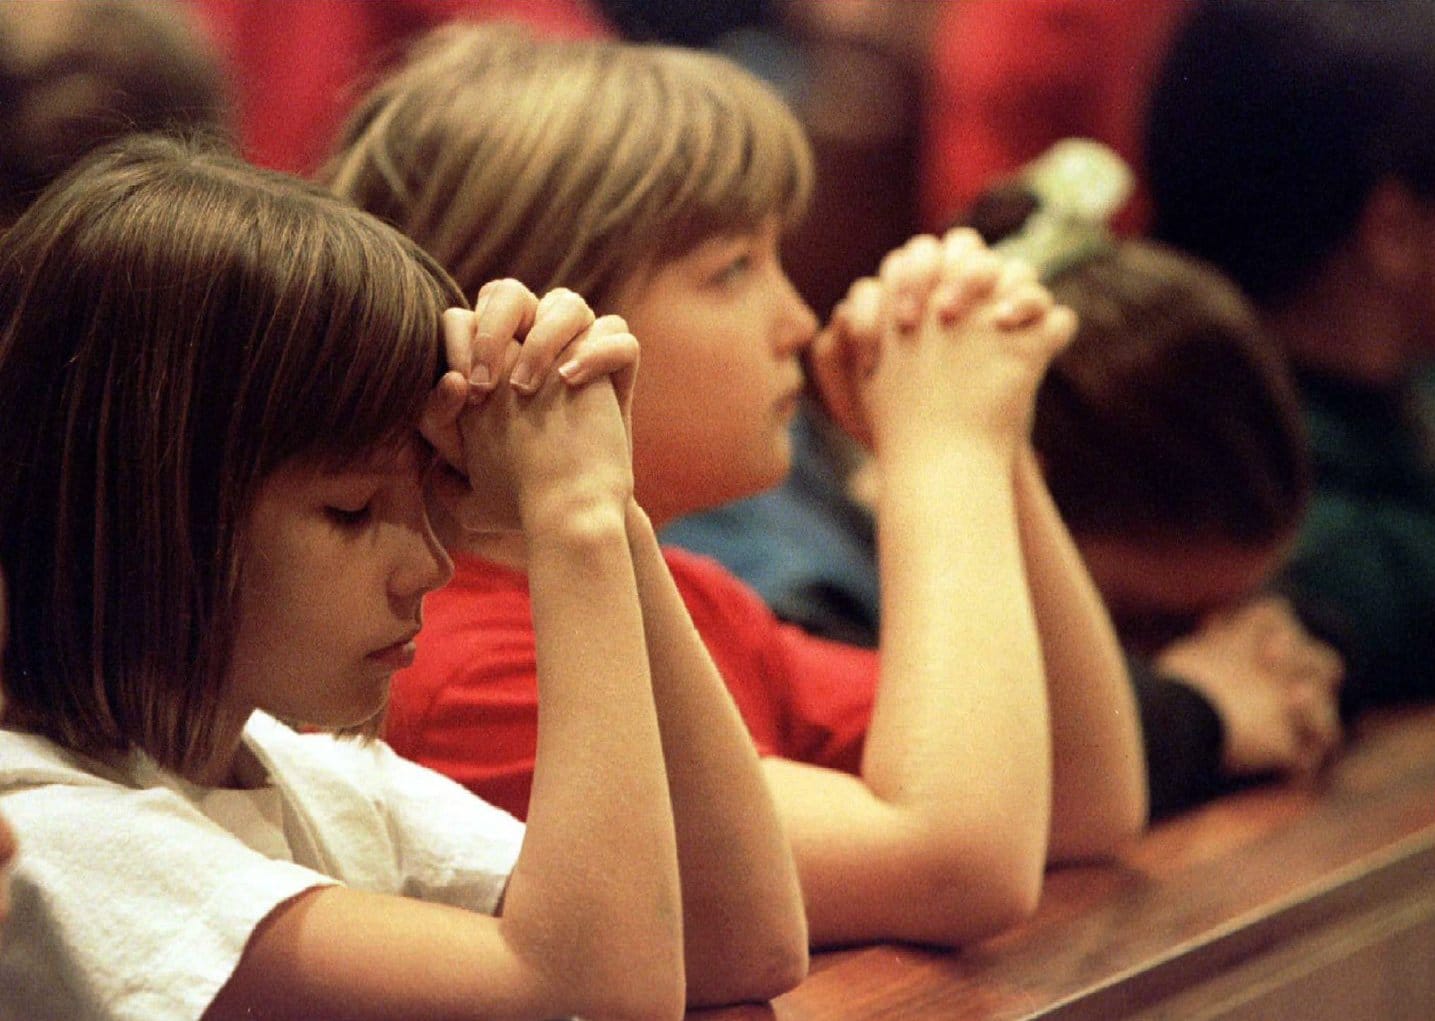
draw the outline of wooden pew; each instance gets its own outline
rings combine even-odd
[[[817,954],[808,981],[770,1004],[691,1013],[692,1021],[828,1021],[892,1019],[1172,1019],[1217,1018],[1316,1021],[1427,1021],[1435,1017],[1435,706],[1373,714],[1359,724],[1343,757],[1317,783],[1262,786],[1239,792],[1154,828],[1110,865],[1053,869],[1037,917],[1017,930],[955,954],[886,944]]]

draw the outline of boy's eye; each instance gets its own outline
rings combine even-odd
[[[725,264],[715,273],[713,279],[715,283],[722,284],[733,282],[738,279],[750,269],[753,263],[752,255],[745,253],[736,257]]]
[[[371,516],[371,504],[367,503],[355,508],[349,508],[337,506],[327,506],[325,510],[332,521],[341,527],[352,528],[365,524]]]

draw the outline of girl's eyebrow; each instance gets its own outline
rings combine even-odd
[[[427,470],[438,455],[435,449],[419,435],[398,443],[377,448],[336,469],[332,474],[376,478],[403,475],[415,469],[423,472]]]

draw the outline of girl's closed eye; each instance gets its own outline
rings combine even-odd
[[[367,523],[372,515],[372,501],[366,500],[356,506],[326,505],[325,512],[334,523],[344,528],[357,528]]]
[[[336,479],[337,485],[326,485],[320,491],[319,501],[322,505],[324,516],[332,523],[343,530],[355,530],[369,523],[374,515],[376,502],[382,491],[382,486],[362,477],[351,477],[347,479]]]
[[[436,451],[425,443],[415,443],[387,453],[358,468],[346,470],[320,478],[318,493],[325,517],[341,529],[355,530],[369,524],[402,486],[412,485],[417,492],[423,486],[427,473],[439,460]]]

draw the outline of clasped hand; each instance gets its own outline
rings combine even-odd
[[[940,239],[923,234],[885,257],[877,275],[855,282],[812,347],[809,364],[818,390],[832,418],[867,448],[877,448],[899,435],[970,428],[1007,439],[1023,439],[1028,431],[1036,387],[1052,358],[1069,342],[1075,331],[1075,315],[1055,302],[1027,263],[991,252],[973,230],[957,228]]]
[[[1212,616],[1196,631],[1164,648],[1155,660],[1157,666],[1202,692],[1220,715],[1224,733],[1223,767],[1228,776],[1314,773],[1338,748],[1342,737],[1337,698],[1345,667],[1336,651],[1307,632],[1288,602],[1277,596],[1264,596]]]
[[[638,343],[620,316],[597,316],[580,295],[559,287],[540,298],[514,279],[489,282],[479,292],[474,310],[451,308],[443,315],[443,339],[448,368],[430,397],[420,429],[439,457],[428,488],[439,517],[468,532],[497,532],[531,528],[537,514],[584,501],[628,498],[632,490],[630,404],[638,360]]]

